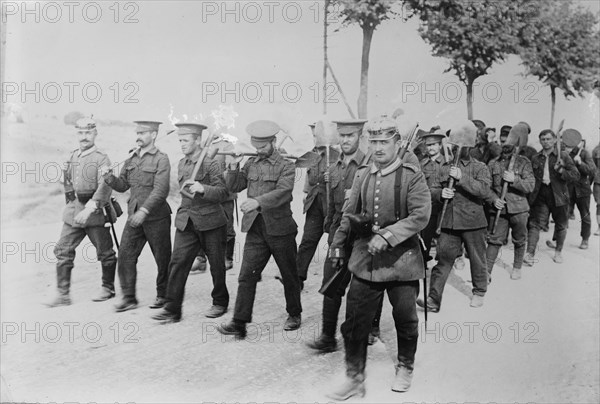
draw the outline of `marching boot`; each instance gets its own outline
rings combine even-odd
[[[205,273],[207,268],[207,260],[205,256],[197,256],[194,261],[191,268],[190,273],[191,274],[196,274]]]
[[[518,280],[521,279],[521,268],[517,268],[513,267],[510,277],[514,280]]]
[[[115,293],[114,284],[116,271],[117,261],[104,264],[102,264],[102,288],[98,296],[92,299],[95,302],[101,302],[109,299],[115,297]]]
[[[342,384],[332,392],[326,395],[331,399],[339,401],[344,401],[354,396],[364,397],[365,393],[365,389],[364,385],[367,347],[367,341],[352,341],[344,339],[345,350],[346,370],[346,379]]]
[[[57,283],[58,295],[52,300],[44,304],[51,308],[70,305],[72,303],[69,295],[70,285],[71,269],[61,265],[57,267]]]
[[[391,388],[392,391],[399,392],[404,392],[408,391],[411,385],[413,374],[413,369],[410,369],[402,365],[398,365],[396,368],[396,374],[395,379]]]

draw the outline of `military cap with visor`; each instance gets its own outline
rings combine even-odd
[[[343,134],[350,134],[358,131],[362,132],[364,126],[367,120],[361,119],[349,119],[345,120],[339,120],[333,121],[337,126],[338,133]]]
[[[137,126],[136,125],[135,132],[137,133],[150,132],[159,131],[159,125],[163,124],[161,123],[163,122],[152,121],[134,121],[134,122]]]
[[[203,130],[207,129],[206,125],[195,123],[176,123],[175,125],[178,130],[178,135],[190,135],[201,136]]]

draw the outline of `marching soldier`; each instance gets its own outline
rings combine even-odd
[[[79,142],[79,148],[73,151],[67,163],[64,174],[65,193],[67,200],[67,204],[63,212],[63,225],[60,238],[54,249],[54,253],[57,259],[57,280],[58,296],[47,305],[51,307],[71,305],[70,292],[71,272],[74,266],[75,250],[86,236],[90,239],[96,249],[98,259],[101,263],[102,269],[102,288],[100,293],[93,301],[104,301],[115,296],[114,281],[117,261],[109,229],[105,226],[105,216],[103,211],[109,204],[111,189],[99,177],[99,169],[104,166],[111,166],[107,155],[98,150],[94,143],[98,133],[95,121],[90,118],[81,118],[76,123]]]
[[[178,129],[179,140],[184,157],[180,160],[178,168],[178,178],[180,187],[185,186],[185,190],[192,194],[194,198],[182,193],[182,200],[175,219],[176,230],[169,270],[169,276],[166,300],[162,310],[151,318],[166,323],[180,321],[186,283],[193,262],[201,247],[208,257],[213,284],[212,297],[212,305],[204,316],[211,318],[221,317],[228,309],[229,295],[226,284],[225,265],[226,226],[227,220],[221,204],[228,196],[224,178],[218,162],[209,158],[199,161],[202,150],[202,131],[208,127],[201,124],[189,123],[174,124]],[[191,178],[196,164],[201,164],[195,178]]]
[[[369,157],[358,147],[366,120],[354,120],[336,121],[342,152],[337,160],[324,175],[324,179],[330,183],[331,189],[330,202],[325,220],[324,229],[328,234],[328,244],[331,245],[334,235],[340,224],[344,205],[347,203],[354,178],[358,168],[366,163]],[[307,344],[309,347],[321,353],[334,352],[337,348],[336,336],[338,316],[342,298],[350,281],[349,274],[337,288],[334,298],[324,294],[322,312],[322,332],[318,339]],[[335,273],[337,268],[331,265],[331,259],[326,258],[323,267],[323,286]],[[352,248],[351,243],[346,243],[344,247],[346,256],[350,255]]]
[[[536,182],[535,187],[529,198],[531,209],[531,218],[528,225],[528,234],[527,251],[524,261],[525,265],[530,266],[534,265],[534,258],[539,238],[539,233],[541,229],[547,228],[550,214],[552,214],[555,224],[554,234],[556,239],[555,252],[553,259],[556,263],[563,263],[561,251],[566,237],[568,222],[568,205],[569,201],[567,183],[578,181],[579,173],[570,155],[562,150],[559,157],[556,148],[557,136],[551,129],[540,131],[539,138],[543,150],[533,156],[531,162]]]
[[[230,193],[228,198],[222,203],[224,211],[227,217],[227,238],[225,254],[225,260],[226,270],[232,269],[235,247],[235,239],[236,235],[234,227],[234,218],[235,202],[237,198],[237,193]],[[219,133],[215,138],[209,148],[209,154],[212,155],[212,150],[227,151],[232,151],[234,147],[232,143],[226,140]],[[201,248],[192,266],[190,274],[202,273],[206,271],[206,255]],[[222,172],[226,171],[226,160],[224,155],[218,155],[214,158],[220,165]]]
[[[328,166],[326,149],[329,148],[329,163],[334,162],[339,156],[339,152],[329,145],[321,143],[322,134],[316,132],[322,128],[317,128],[315,123],[310,125],[316,145],[313,150],[319,154],[319,158],[315,165],[307,169],[307,176],[305,188],[306,196],[303,205],[303,212],[306,216],[301,243],[298,248],[297,257],[297,264],[298,274],[300,281],[300,288],[303,289],[304,282],[307,278],[308,268],[320,241],[324,231],[324,223],[327,212],[326,190],[327,182],[325,175]]]
[[[583,148],[581,143],[582,139],[581,133],[574,129],[566,129],[563,133],[563,143],[566,151],[573,160],[579,173],[579,181],[568,183],[570,206],[576,205],[581,217],[581,230],[580,235],[582,239],[579,249],[587,249],[591,232],[591,227],[590,204],[592,192],[591,186],[596,167],[589,152]],[[555,249],[555,242],[550,242],[549,245]]]
[[[593,193],[596,204],[596,216],[598,228],[594,235],[599,236],[600,234],[600,143],[593,149],[592,156],[593,160],[596,168],[595,168],[593,184]]]
[[[472,157],[470,148],[464,147],[461,151],[457,167],[448,162],[442,166],[441,175],[431,192],[434,200],[441,201],[445,198],[449,200],[446,214],[441,219],[441,232],[437,245],[439,261],[431,270],[431,285],[427,301],[418,300],[417,304],[422,307],[426,304],[429,312],[439,312],[444,288],[454,262],[461,253],[463,243],[469,256],[473,289],[473,295],[470,302],[471,307],[481,307],[488,284],[485,253],[486,247],[486,235],[487,221],[483,206],[484,198],[488,196],[491,181],[489,172],[486,165]],[[475,129],[470,122],[453,130],[472,135]],[[455,178],[455,189],[448,188],[449,177]]]
[[[511,273],[511,279],[517,280],[521,278],[521,270],[527,242],[527,224],[529,213],[529,207],[527,196],[534,189],[535,181],[531,164],[528,159],[520,155],[516,157],[513,169],[508,172],[508,167],[512,156],[515,151],[515,144],[519,144],[519,138],[525,145],[528,133],[526,126],[520,123],[512,128],[508,137],[502,147],[502,153],[498,159],[490,162],[488,166],[492,177],[492,188],[487,201],[494,206],[492,219],[493,223],[496,210],[502,210],[495,233],[488,235],[488,244],[486,252],[488,276],[488,282],[491,282],[491,273],[501,247],[507,241],[509,229],[512,230],[512,239],[514,246],[514,254],[513,267]],[[500,199],[504,182],[509,183],[504,200]]]
[[[374,162],[359,169],[353,183],[347,207],[344,212],[330,248],[330,256],[334,267],[347,260],[352,276],[346,302],[346,319],[341,328],[344,339],[346,370],[346,381],[328,396],[335,400],[345,400],[355,395],[364,396],[365,390],[364,385],[368,338],[372,321],[386,290],[392,309],[396,329],[398,346],[398,363],[392,390],[398,392],[407,391],[411,383],[418,337],[418,320],[415,303],[419,290],[419,279],[423,278],[424,269],[418,234],[428,223],[431,207],[431,198],[425,178],[418,165],[402,162],[398,155],[401,145],[400,136],[394,125],[387,126],[369,128],[369,141]],[[350,257],[345,256],[345,246],[352,226],[356,236]],[[358,227],[351,223],[362,223]]]
[[[137,147],[126,161],[118,177],[114,176],[110,170],[105,169],[104,180],[111,188],[118,192],[124,192],[130,189],[131,193],[128,202],[128,218],[123,231],[118,257],[118,272],[123,296],[122,300],[116,307],[117,312],[134,309],[139,305],[136,297],[137,261],[147,241],[155,258],[158,271],[156,282],[157,298],[150,308],[161,308],[165,302],[168,277],[168,269],[171,253],[170,227],[171,223],[171,210],[166,200],[169,193],[170,171],[169,157],[155,146],[155,142],[161,122],[145,121],[136,121]]]
[[[278,266],[283,283],[288,316],[283,330],[295,330],[301,326],[301,314],[300,287],[296,265],[296,242],[297,226],[292,215],[291,204],[295,175],[295,167],[293,163],[284,159],[275,147],[276,135],[280,130],[278,124],[272,121],[260,120],[247,125],[246,131],[251,137],[251,145],[256,148],[258,156],[250,158],[240,171],[239,166],[242,156],[235,158],[226,174],[227,187],[232,192],[240,192],[247,188],[248,199],[239,206],[243,212],[242,231],[247,233],[238,283],[238,289],[233,318],[229,323],[218,326],[218,331],[226,335],[234,335],[242,340],[246,335],[246,324],[252,321],[252,315],[257,283],[272,254]]]
[[[429,190],[438,181],[440,174],[441,167],[446,160],[441,152],[442,148],[442,140],[446,137],[439,129],[421,136],[426,147],[426,156],[420,161],[420,165],[426,179]],[[428,261],[432,259],[430,253],[432,241],[436,234],[435,234],[438,222],[439,214],[441,210],[441,202],[432,200],[432,206],[430,219],[428,224],[421,233],[425,246],[425,260]]]

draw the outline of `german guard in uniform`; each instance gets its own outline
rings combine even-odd
[[[99,175],[100,167],[111,165],[108,156],[97,149],[95,145],[95,140],[98,133],[95,121],[90,118],[81,118],[76,123],[79,142],[79,148],[72,152],[66,165],[64,173],[65,192],[67,204],[63,212],[63,225],[60,238],[55,247],[58,295],[48,306],[53,307],[71,304],[70,291],[71,272],[74,266],[75,250],[86,236],[90,239],[97,251],[97,257],[102,267],[102,287],[101,292],[93,301],[103,301],[115,296],[114,281],[117,261],[109,229],[104,227],[105,221],[104,209],[108,206],[111,193],[111,189],[107,186]]]
[[[161,312],[153,316],[155,320],[166,322],[178,322],[181,318],[185,287],[192,264],[201,247],[208,257],[213,282],[212,305],[204,316],[211,318],[222,316],[227,310],[229,302],[229,295],[226,284],[225,265],[225,251],[227,219],[221,203],[229,197],[219,163],[209,158],[200,161],[202,132],[207,126],[193,123],[177,123],[177,127],[181,149],[185,157],[180,160],[178,168],[178,181],[181,188],[185,185],[186,194],[182,194],[182,200],[175,219],[176,230],[169,270],[169,276],[166,301]],[[201,164],[196,176],[191,178],[196,164]]]
[[[492,181],[491,190],[487,200],[493,207],[491,216],[493,221],[497,210],[502,210],[499,218],[495,232],[488,235],[488,243],[486,253],[488,276],[488,282],[491,282],[492,270],[498,256],[501,246],[507,241],[509,230],[512,230],[512,241],[514,245],[514,252],[513,265],[511,273],[511,279],[517,280],[521,278],[521,270],[527,242],[527,225],[529,214],[528,194],[532,191],[535,185],[535,179],[530,161],[522,156],[516,156],[513,169],[508,171],[511,158],[520,139],[526,144],[527,134],[527,128],[520,123],[511,128],[509,136],[502,146],[502,152],[499,158],[490,162],[488,166]],[[504,183],[508,183],[507,191],[504,200],[500,199]]]
[[[155,142],[161,122],[145,121],[136,121],[137,147],[123,165],[119,177],[114,176],[110,170],[104,176],[105,182],[117,192],[131,191],[128,203],[128,218],[123,231],[118,256],[118,272],[123,296],[122,300],[116,307],[116,311],[120,312],[136,308],[138,303],[136,296],[137,261],[147,241],[150,246],[158,269],[156,281],[156,299],[150,308],[161,308],[165,302],[168,277],[168,268],[171,255],[171,240],[170,236],[171,210],[166,200],[169,193],[170,171],[169,157],[155,146]]]
[[[238,283],[237,297],[232,321],[217,328],[220,333],[245,339],[246,333],[246,324],[252,321],[252,315],[257,283],[272,254],[279,268],[283,283],[288,317],[284,326],[285,331],[299,328],[301,324],[301,315],[300,286],[296,266],[296,242],[297,226],[292,216],[291,204],[295,175],[295,167],[293,163],[284,159],[275,148],[276,135],[280,130],[278,123],[262,120],[249,124],[245,131],[251,136],[251,143],[256,149],[258,156],[250,158],[240,171],[239,166],[242,157],[235,158],[226,174],[227,186],[230,192],[240,192],[247,188],[247,200],[240,205],[243,214],[242,231],[247,233]]]
[[[408,390],[411,383],[418,337],[418,320],[415,303],[419,290],[419,281],[424,275],[423,260],[417,234],[428,224],[431,208],[431,198],[425,178],[418,165],[403,162],[399,159],[400,135],[393,127],[380,130],[370,129],[369,138],[373,163],[359,168],[352,186],[347,208],[344,212],[330,248],[330,256],[335,266],[346,259],[352,275],[346,303],[346,319],[341,328],[344,339],[346,370],[346,381],[328,396],[336,400],[344,400],[356,395],[363,396],[365,392],[364,384],[368,337],[371,327],[371,322],[386,291],[391,305],[396,329],[398,346],[396,377],[391,390],[400,392]],[[345,245],[353,226],[356,237],[350,257],[345,256]]]

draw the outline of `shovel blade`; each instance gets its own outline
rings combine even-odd
[[[308,168],[316,165],[319,161],[320,156],[319,154],[312,151],[308,151],[302,155],[297,158],[295,162],[295,166],[298,168]]]
[[[448,143],[465,147],[473,147],[476,145],[476,141],[477,127],[470,121],[466,121],[453,126],[450,130],[450,133]]]

